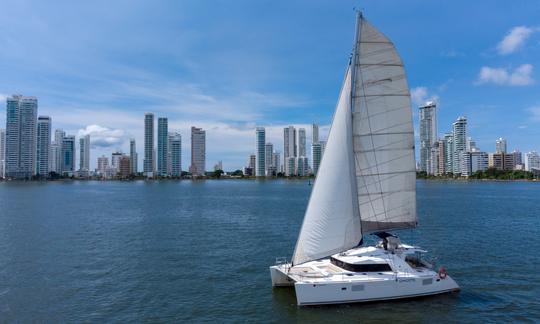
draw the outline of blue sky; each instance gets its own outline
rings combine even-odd
[[[416,124],[418,103],[434,97],[439,101],[439,133],[447,132],[456,118],[462,114],[469,119],[469,133],[484,151],[493,151],[496,138],[507,137],[509,148],[523,151],[540,150],[540,4],[535,1],[508,2],[504,1],[243,1],[42,1],[6,0],[2,6],[4,14],[0,20],[0,100],[13,93],[37,96],[39,100],[39,114],[52,116],[53,128],[62,128],[72,135],[91,133],[93,140],[92,167],[97,156],[119,149],[128,152],[129,137],[136,137],[142,165],[143,114],[148,111],[169,118],[169,129],[179,130],[183,137],[183,169],[189,166],[189,127],[193,125],[207,129],[207,169],[221,159],[226,170],[242,168],[255,145],[255,125],[266,126],[268,140],[282,151],[282,127],[291,124],[308,128],[312,122],[321,123],[324,135],[328,128],[352,45],[354,30],[354,6],[363,8],[366,18],[394,41],[405,63],[411,89]],[[0,123],[5,124],[5,103],[0,108]]]

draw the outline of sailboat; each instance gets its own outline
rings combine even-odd
[[[323,158],[311,194],[291,262],[279,257],[270,269],[273,287],[294,286],[298,305],[335,304],[409,298],[458,291],[459,287],[442,266],[438,269],[424,258],[426,251],[419,247],[402,243],[399,237],[389,231],[415,228],[417,224],[416,205],[416,184],[414,140],[410,95],[403,63],[393,43],[358,12],[353,52],[346,70]],[[373,246],[364,246],[362,238],[369,234],[377,235],[379,242]]]

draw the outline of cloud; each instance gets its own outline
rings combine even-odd
[[[414,104],[418,106],[425,104],[428,101],[433,101],[438,102],[439,100],[439,96],[433,94],[429,95],[428,88],[423,86],[419,86],[412,89],[411,90],[411,99],[413,103]]]
[[[502,55],[507,55],[512,53],[516,51],[522,47],[526,43],[525,42],[536,29],[531,28],[524,26],[517,26],[512,28],[503,39],[497,46],[498,53]]]
[[[531,75],[532,74],[533,66],[530,64],[524,64],[511,71],[505,68],[494,68],[485,66],[481,68],[476,84],[481,84],[492,83],[500,85],[521,86],[526,86],[535,83]]]
[[[86,135],[90,135],[90,140],[92,148],[105,148],[114,147],[118,148],[122,146],[126,138],[126,135],[124,131],[119,129],[111,129],[97,125],[89,125],[82,129],[78,130],[78,138]]]

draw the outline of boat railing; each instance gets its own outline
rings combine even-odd
[[[280,265],[289,263],[288,262],[286,257],[276,257],[275,261],[275,265]]]

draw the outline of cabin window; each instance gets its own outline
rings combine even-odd
[[[332,257],[331,259],[331,263],[343,269],[354,272],[391,272],[392,270],[389,264],[385,263],[363,264],[350,264],[336,259]]]

